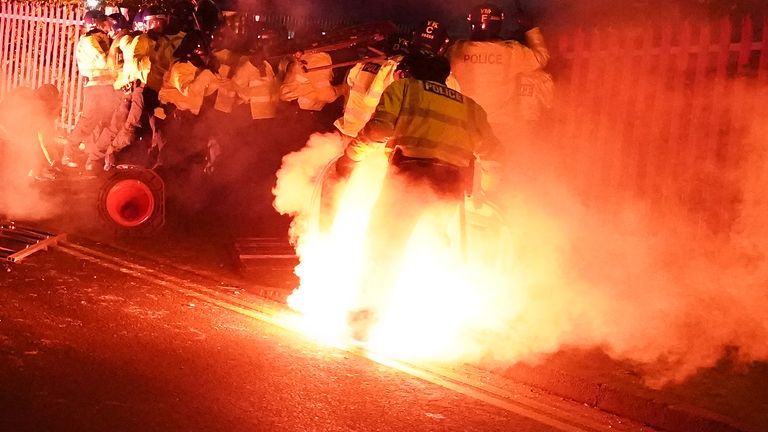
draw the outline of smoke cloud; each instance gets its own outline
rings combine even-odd
[[[528,148],[517,160],[518,174],[511,177],[502,204],[505,222],[502,231],[490,230],[481,218],[495,218],[499,215],[468,206],[471,264],[464,272],[456,255],[435,253],[447,249],[445,239],[423,227],[415,232],[405,262],[416,263],[406,267],[391,301],[398,318],[382,324],[394,326],[399,338],[386,348],[403,355],[430,355],[424,352],[398,351],[406,345],[411,348],[442,342],[438,356],[498,367],[520,361],[533,362],[564,347],[601,348],[613,357],[638,363],[652,386],[682,380],[701,369],[715,365],[726,353],[743,362],[768,359],[768,331],[763,312],[768,309],[765,218],[768,212],[761,190],[766,170],[766,128],[758,121],[764,113],[754,112],[736,172],[729,173],[730,185],[741,197],[732,223],[714,230],[704,222],[707,213],[732,202],[715,202],[711,208],[692,210],[689,202],[673,201],[652,209],[647,199],[629,196],[620,187],[606,188],[599,177],[577,182],[563,170],[562,147],[573,143],[542,143]],[[315,135],[304,150],[287,156],[278,175],[275,206],[282,212],[294,215],[293,231],[300,246],[305,246],[299,273],[303,290],[314,292],[304,301],[316,305],[329,298],[339,307],[350,294],[349,287],[334,292],[334,286],[354,283],[362,245],[354,242],[307,242],[306,232],[318,198],[315,182],[329,162],[340,153],[341,145],[336,135]],[[665,188],[675,188],[673,175],[663,181]],[[364,227],[350,237],[360,242]],[[420,276],[403,285],[414,273]],[[757,99],[764,93],[750,92]]]
[[[26,88],[18,88],[6,94],[0,104],[0,180],[0,214],[13,218],[27,220],[39,220],[52,216],[57,210],[57,202],[42,192],[41,185],[35,183],[34,177],[48,165],[40,140],[46,143],[45,149],[54,160],[59,156],[53,141],[54,135],[54,121],[50,111],[56,111],[56,101],[45,101],[40,98],[48,97]]]
[[[752,84],[736,82],[749,88],[739,99],[722,100],[718,103],[757,108],[740,116],[728,116],[726,108],[719,112],[729,123],[723,127],[733,138],[726,149],[711,150],[703,142],[670,144],[689,150],[678,157],[691,163],[680,170],[664,170],[671,152],[647,155],[646,173],[657,186],[642,193],[625,184],[626,174],[604,174],[628,155],[615,152],[613,158],[604,158],[617,142],[627,146],[626,136],[614,131],[603,141],[578,144],[564,136],[553,135],[544,145],[526,146],[516,154],[525,153],[515,165],[522,173],[513,176],[505,202],[512,233],[510,268],[519,269],[504,276],[522,294],[512,302],[496,302],[498,325],[482,361],[496,364],[521,360],[534,361],[542,354],[555,352],[563,347],[601,348],[613,357],[638,363],[646,374],[648,384],[656,386],[685,379],[703,368],[713,366],[727,354],[741,363],[768,359],[768,327],[764,318],[768,300],[764,218],[768,211],[761,189],[765,179],[768,132],[760,120],[766,114],[758,101],[766,96],[765,88],[754,88]],[[580,151],[593,152],[574,170],[567,148],[575,146]],[[579,121],[596,126],[601,120],[599,115],[581,107]],[[657,106],[656,110],[675,113],[671,101]],[[650,114],[636,119],[638,124],[653,125]],[[643,161],[638,158],[622,165],[624,170]],[[707,121],[703,111],[695,121]]]
[[[711,79],[712,71],[701,74],[695,88],[689,87],[696,61],[687,61],[688,72],[675,69],[679,63],[670,62],[666,71],[655,57],[647,68],[638,68],[636,60],[607,59],[605,64],[616,61],[599,86],[589,86],[586,67],[568,80],[553,69],[558,97],[551,113],[529,136],[501,136],[513,149],[503,192],[493,200],[498,207],[467,207],[470,264],[435,252],[446,250],[446,240],[423,226],[416,230],[406,252],[407,262],[400,280],[392,301],[398,322],[386,322],[398,336],[389,347],[394,354],[446,357],[500,368],[521,361],[533,363],[564,348],[601,349],[614,358],[636,363],[652,387],[682,381],[726,357],[739,364],[768,360],[768,294],[767,229],[768,203],[763,194],[768,168],[768,127],[764,124],[767,87],[746,76]],[[337,276],[359,261],[360,244],[347,244],[349,251],[330,242],[312,243],[305,235],[313,210],[306,204],[316,202],[315,182],[326,165],[341,149],[330,135],[325,142],[317,136],[305,149],[286,158],[278,175],[276,209],[294,216],[294,233],[303,260],[297,272],[302,279],[303,305],[320,304],[329,296],[338,305],[350,289],[332,290],[338,284],[354,283],[354,277],[341,279]],[[434,342],[443,343],[436,352],[409,351],[403,346],[424,348]],[[328,254],[348,266],[327,267]]]

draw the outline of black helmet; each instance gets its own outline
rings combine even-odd
[[[448,42],[448,34],[443,24],[435,20],[429,19],[420,24],[413,33],[409,48],[411,52],[419,52],[426,55],[441,55],[447,46]]]
[[[168,15],[164,9],[159,6],[151,6],[146,9],[143,18],[148,32],[157,32],[161,33],[164,32],[168,23]]]
[[[206,33],[211,34],[219,27],[223,18],[221,11],[217,5],[211,0],[201,0],[197,2],[196,11],[199,25],[201,30]]]
[[[427,81],[433,81],[445,84],[447,78],[450,74],[450,63],[445,57],[441,56],[417,54],[408,54],[402,59],[398,65],[397,70],[403,73],[407,77],[411,77],[415,79]]]
[[[499,38],[504,17],[504,13],[500,7],[493,4],[483,4],[472,8],[468,17],[471,27],[471,40],[486,40]]]
[[[412,36],[406,33],[391,33],[381,44],[383,51],[390,55],[405,55],[409,53]]]
[[[188,32],[196,28],[195,17],[196,10],[195,6],[191,1],[185,0],[181,0],[173,4],[170,14],[170,24],[181,31]]]
[[[144,16],[146,15],[146,11],[143,7],[137,11],[137,13],[133,16],[132,21],[132,25],[134,30],[144,31],[143,30],[145,29],[144,20]]]
[[[106,20],[106,17],[102,11],[95,9],[91,9],[86,12],[83,16],[83,20],[86,27],[91,28],[97,24]]]
[[[128,21],[122,14],[118,13],[109,14],[108,17],[112,23],[113,32],[117,32],[130,29],[131,27]]]
[[[164,9],[159,6],[154,5],[150,6],[144,10],[143,21],[147,21],[153,19],[168,20],[168,15]]]
[[[204,57],[208,55],[208,44],[205,36],[201,31],[193,30],[186,34],[173,54],[174,57],[181,61],[188,61],[198,67],[204,67],[206,64]]]

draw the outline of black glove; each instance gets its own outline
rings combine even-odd
[[[335,168],[337,175],[343,178],[348,178],[351,174],[358,163],[345,154],[336,161]]]
[[[518,25],[519,31],[525,33],[536,27],[530,14],[525,11],[521,5],[519,0],[517,0],[511,8],[512,12],[512,18]]]

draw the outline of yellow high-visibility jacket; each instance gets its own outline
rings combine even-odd
[[[229,79],[238,66],[241,56],[228,49],[214,50],[213,55],[219,65],[218,70],[219,77]],[[233,108],[238,101],[236,89],[233,88],[231,84],[219,88],[216,97],[214,108],[219,111],[227,113],[231,113]]]
[[[311,68],[331,65],[332,61],[329,54],[322,52],[316,53],[304,54],[289,67],[281,87],[281,100],[286,101],[296,100],[300,108],[305,110],[320,111],[327,104],[337,99],[338,95],[335,89],[331,84],[333,73],[332,69],[305,72],[302,67]]]
[[[266,119],[275,117],[278,103],[280,99],[280,86],[272,67],[267,61],[263,61],[263,72],[252,63],[250,59],[244,57],[241,62],[232,79],[233,87],[241,99],[249,103],[251,112],[252,119]]]
[[[448,55],[451,62],[451,69],[462,88],[462,92],[471,97],[485,109],[492,124],[509,122],[512,114],[509,108],[517,106],[519,74],[531,72],[544,67],[551,57],[539,29],[535,28],[526,33],[527,46],[515,41],[457,41],[449,50]]]
[[[100,30],[91,30],[79,39],[76,48],[75,56],[79,74],[87,78],[85,86],[110,85],[114,82],[115,76],[114,70],[107,61],[111,43],[109,36],[104,32]]]
[[[375,60],[358,63],[348,72],[346,80],[347,94],[343,115],[333,123],[344,135],[355,137],[371,117],[386,87],[396,80],[396,70],[403,56],[394,56],[387,59]],[[458,83],[451,73],[446,81],[447,86],[454,90],[461,91]]]
[[[430,81],[423,81],[409,78],[396,81],[386,88],[372,117],[354,141],[347,146],[346,153],[352,160],[361,161],[368,153],[384,146],[389,152],[399,149],[406,157],[435,159],[459,167],[468,167],[477,155],[482,161],[497,161],[500,149],[499,142],[493,134],[487,120],[485,111],[474,100],[442,84]]]
[[[201,69],[189,62],[184,61],[174,62],[168,72],[162,88],[159,92],[159,100],[163,103],[171,103],[181,110],[187,110],[197,115],[201,109],[205,97],[214,93],[223,84],[223,80],[216,76],[213,72],[208,69]]]
[[[346,84],[348,88],[348,93],[344,108],[343,116],[335,121],[334,125],[344,134],[355,138],[359,132],[370,118],[379,102],[383,92],[395,79],[395,73],[402,56],[397,56],[392,58],[358,63],[347,73]]]
[[[169,70],[174,59],[173,54],[180,44],[185,34],[183,31],[173,35],[161,35],[153,37],[147,34],[143,34],[139,36],[142,40],[137,43],[143,46],[146,46],[147,50],[142,57],[138,58],[137,53],[137,62],[140,76],[146,77],[144,81],[148,87],[158,91],[163,87],[163,82],[165,74]]]
[[[139,34],[127,34],[116,39],[114,43],[118,43],[118,49],[121,51],[123,59],[122,67],[118,72],[114,85],[114,89],[120,89],[131,83],[138,81],[146,83],[150,63],[149,59],[150,39]]]
[[[554,97],[554,82],[552,76],[541,68],[531,72],[522,73],[518,75],[518,102],[516,110],[521,119],[528,121],[535,121],[540,119],[544,110],[551,107]]]

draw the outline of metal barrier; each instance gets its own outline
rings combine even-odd
[[[756,163],[752,132],[767,112],[759,98],[768,94],[768,19],[745,18],[735,21],[726,18],[715,22],[660,23],[650,27],[580,30],[561,36],[553,50],[553,70],[557,88],[548,137],[552,153],[559,153],[558,162],[569,184],[581,192],[588,202],[598,205],[627,199],[661,210],[680,205],[704,218],[711,229],[725,229],[738,215],[737,197],[748,193],[750,179],[745,177],[745,163]]]
[[[82,79],[77,73],[74,57],[74,48],[81,32],[81,9],[70,6],[58,6],[33,3],[12,3],[2,2],[0,6],[0,82],[0,97],[13,88],[24,86],[35,88],[43,84],[50,83],[56,85],[61,94],[62,104],[59,120],[60,126],[70,130],[82,105]]]

